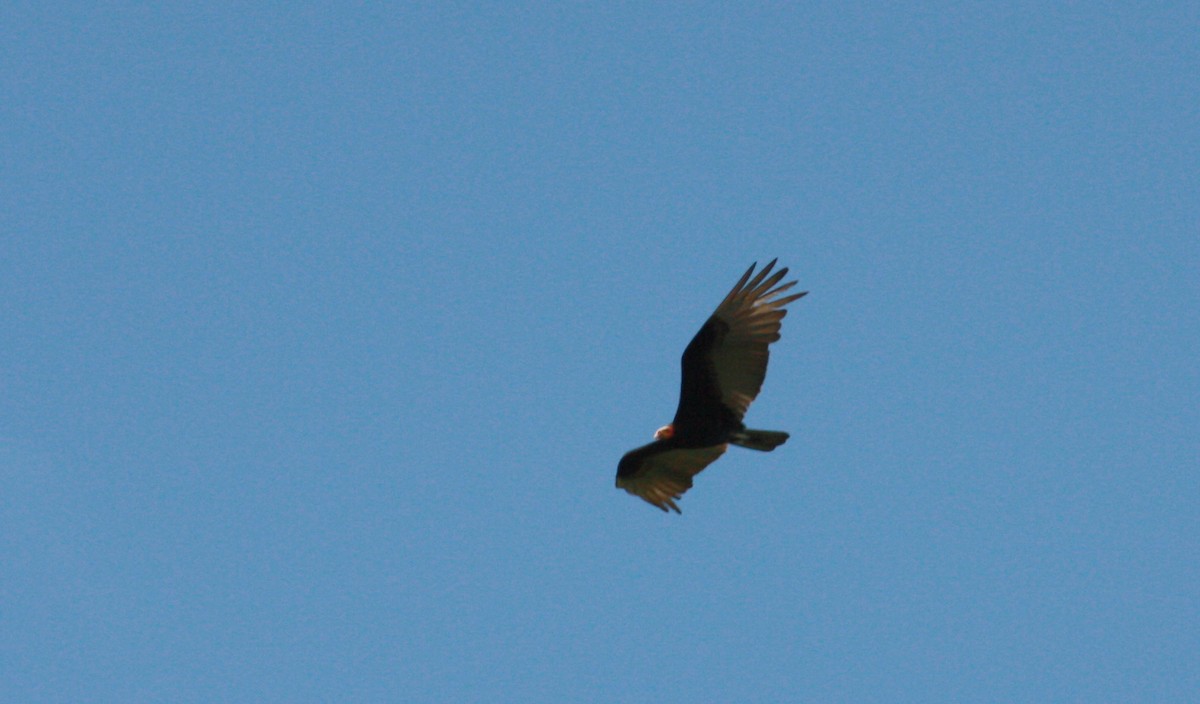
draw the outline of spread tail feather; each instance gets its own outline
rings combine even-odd
[[[751,449],[762,451],[771,451],[788,440],[790,434],[780,431],[774,431],[746,429],[733,434],[730,440],[732,444]]]

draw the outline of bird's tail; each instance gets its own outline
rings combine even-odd
[[[751,449],[768,452],[787,441],[789,434],[781,431],[775,431],[744,429],[733,434],[729,439],[732,444]]]

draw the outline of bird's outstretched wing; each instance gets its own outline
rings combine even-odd
[[[752,264],[688,345],[681,359],[682,377],[680,400],[674,424],[679,428],[728,415],[739,424],[750,404],[760,392],[765,377],[769,355],[768,346],[780,338],[781,321],[787,313],[783,306],[804,296],[807,292],[780,296],[796,285],[795,281],[779,284],[788,271],[786,267],[770,275],[777,260],[773,260],[755,275]]]
[[[693,477],[722,455],[728,446],[724,444],[699,448],[685,448],[665,449],[653,443],[628,453],[622,460],[615,485],[665,511],[672,510],[680,514],[676,501],[693,485]]]

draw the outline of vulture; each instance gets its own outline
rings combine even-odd
[[[803,292],[783,296],[797,281],[780,283],[789,270],[784,268],[770,274],[777,260],[773,260],[755,275],[753,263],[686,347],[681,359],[682,377],[679,402],[673,421],[655,432],[653,442],[625,453],[618,465],[615,486],[665,511],[681,512],[676,503],[693,484],[693,477],[721,456],[730,444],[761,451],[771,451],[789,438],[787,432],[748,429],[742,421],[748,407],[760,391],[767,368],[770,344],[780,339],[781,322],[787,311],[783,307],[807,294]]]

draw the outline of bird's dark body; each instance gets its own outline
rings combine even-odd
[[[672,424],[674,428],[674,439],[679,438],[682,444],[678,447],[703,447],[726,443],[731,433],[741,430],[745,427],[735,412],[723,403],[709,351],[719,345],[721,340],[728,331],[729,326],[716,318],[711,317],[686,347],[681,360],[682,371],[680,401]]]
[[[707,353],[717,342],[729,326],[711,317],[690,342],[682,356],[683,376],[681,382],[680,402],[674,419],[672,437],[656,441],[627,452],[619,462],[617,477],[634,476],[645,458],[668,450],[709,447],[728,443],[731,435],[746,428],[734,412],[722,403]]]

